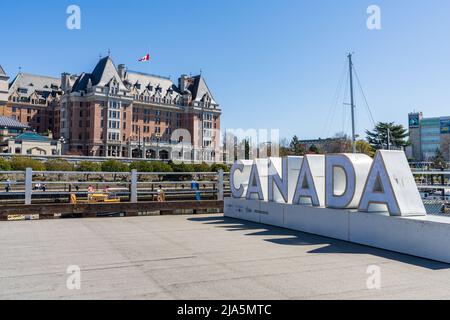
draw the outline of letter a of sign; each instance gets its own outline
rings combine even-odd
[[[267,179],[266,179],[264,184],[261,178],[262,177],[268,178],[268,163],[269,165],[268,159],[256,159],[252,167],[249,179],[248,187],[246,196],[247,200],[256,200],[265,201],[265,193],[268,192],[263,192],[263,188],[267,191]],[[257,199],[254,198],[254,195],[257,195]]]
[[[386,205],[391,216],[417,216],[426,215],[426,211],[418,191],[404,152],[400,151],[389,151],[383,150],[378,152],[371,168],[359,206],[359,211],[369,212],[380,211],[369,207],[372,205]]]

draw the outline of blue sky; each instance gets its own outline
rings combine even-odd
[[[3,29],[0,63],[10,75],[16,75],[19,66],[26,72],[58,76],[63,72],[79,73],[92,70],[101,54],[105,55],[110,48],[115,64],[124,63],[131,69],[175,77],[183,73],[197,74],[201,69],[213,93],[223,108],[223,128],[251,128],[280,129],[282,138],[297,135],[303,139],[326,137],[340,131],[350,132],[349,109],[343,106],[343,96],[339,99],[334,116],[325,124],[333,105],[335,91],[340,79],[348,50],[355,51],[354,62],[376,121],[394,121],[407,125],[407,113],[413,110],[422,110],[425,116],[450,115],[450,2],[446,0],[370,0],[243,0],[139,1],[135,0],[121,1],[48,0],[30,1],[0,1]],[[82,14],[82,30],[71,30],[66,29],[66,8],[73,3],[80,6]],[[375,4],[381,8],[382,30],[371,31],[366,28],[367,6]],[[361,134],[372,125],[360,94],[357,91],[357,131]],[[138,64],[137,59],[145,54],[149,47],[153,58],[150,64]]]

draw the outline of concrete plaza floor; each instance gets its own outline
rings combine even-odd
[[[0,299],[409,299],[450,298],[450,265],[307,234],[231,219],[218,215],[202,216],[161,216],[149,217],[37,221],[23,222],[0,222]],[[71,265],[78,265],[81,269],[81,290],[69,290],[66,285],[67,269]],[[372,265],[379,266],[381,273],[381,289],[367,290],[367,268]]]

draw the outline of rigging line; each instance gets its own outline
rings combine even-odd
[[[359,76],[355,67],[354,68],[354,72],[356,76],[357,81],[365,103],[370,119],[375,127],[376,125],[376,123],[373,116],[370,106],[369,106],[367,98],[362,87],[361,82]]]
[[[338,82],[335,92],[332,99],[330,108],[329,109],[328,114],[324,122],[324,125],[322,130],[322,134],[325,134],[325,139],[328,134],[329,128],[330,127],[332,123],[338,103],[340,94],[342,89],[342,85],[345,78],[346,66],[346,61],[344,61],[343,67]]]

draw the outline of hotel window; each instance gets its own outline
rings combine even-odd
[[[159,127],[155,127],[155,133],[157,134],[161,133],[161,128]]]
[[[156,118],[155,120],[155,124],[158,125],[162,122],[161,121],[160,118]]]

